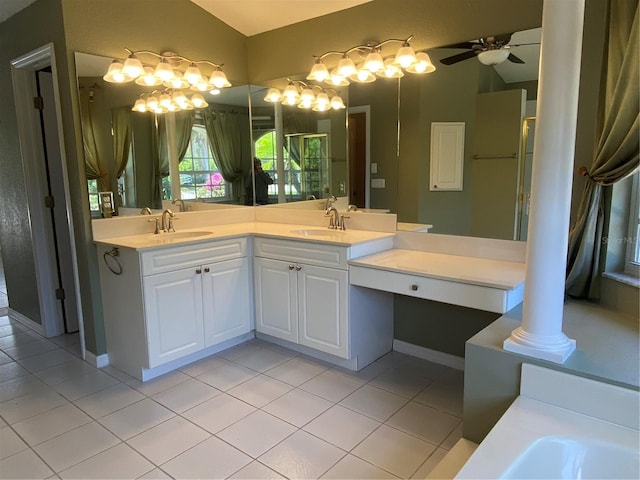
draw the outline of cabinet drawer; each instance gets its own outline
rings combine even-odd
[[[350,284],[414,297],[462,306],[491,312],[504,313],[514,307],[522,301],[523,289],[522,285],[513,290],[503,290],[496,288],[439,279],[358,266],[351,266],[349,278]]]
[[[141,253],[142,272],[144,276],[167,272],[169,271],[238,258],[247,255],[247,237],[236,238],[182,246],[168,247],[164,249]]]
[[[260,237],[256,237],[254,243],[256,256],[282,260],[289,262],[300,262],[308,264],[344,269],[348,269],[347,260],[347,247],[343,247],[312,242],[284,240]]]

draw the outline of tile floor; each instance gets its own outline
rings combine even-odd
[[[9,478],[329,478],[425,478],[461,436],[463,372],[392,352],[357,374],[255,339],[144,384],[110,366],[99,370],[78,358],[78,334],[46,340],[5,316],[0,318],[0,478]]]

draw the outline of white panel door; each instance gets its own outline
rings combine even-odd
[[[257,257],[254,261],[256,331],[271,335],[298,344],[298,322],[297,289],[295,265],[291,263]]]
[[[202,349],[204,345],[201,275],[196,273],[196,268],[189,268],[166,273],[144,277],[145,314],[149,353],[149,369],[179,358]]]
[[[430,191],[455,190],[459,191],[463,189],[464,140],[465,132],[465,122],[432,122],[431,127],[430,168]]]
[[[204,319],[205,348],[246,333],[250,331],[250,318],[251,304],[249,284],[248,259],[245,257],[203,266],[202,283]]]
[[[349,348],[347,321],[348,283],[347,271],[306,265],[299,265],[298,277],[299,307],[299,343],[312,348],[344,358],[349,358]]]

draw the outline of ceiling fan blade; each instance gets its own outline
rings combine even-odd
[[[440,62],[445,65],[451,65],[467,59],[472,58],[476,56],[476,51],[472,50],[455,55],[441,59]]]
[[[455,44],[447,45],[439,47],[440,48],[464,49],[472,49],[480,45],[478,42],[472,42],[468,41],[470,42],[464,42]]]
[[[521,59],[512,53],[511,52],[507,58],[510,62],[520,64],[524,64],[525,62]]]

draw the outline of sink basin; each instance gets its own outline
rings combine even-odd
[[[310,236],[329,236],[342,233],[344,232],[342,230],[324,229],[301,229],[297,230],[292,230],[291,232],[299,235]]]
[[[208,231],[180,231],[176,232],[155,234],[145,234],[136,239],[136,242],[142,244],[154,244],[152,245],[172,243],[183,240],[191,239],[204,236],[210,235],[214,232]]]

